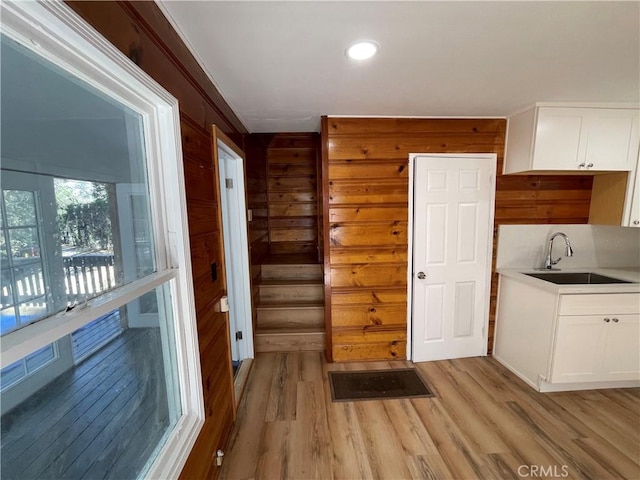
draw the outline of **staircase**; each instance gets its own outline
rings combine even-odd
[[[324,351],[326,338],[324,316],[324,303],[322,266],[314,262],[313,257],[289,255],[272,255],[261,267],[261,281],[259,287],[259,301],[257,309],[257,327],[255,335],[255,352]]]

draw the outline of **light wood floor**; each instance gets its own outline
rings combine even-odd
[[[551,478],[600,479],[617,478],[640,479],[640,389],[627,389],[538,394],[489,357],[417,364],[417,368],[435,393],[437,397],[408,400],[365,401],[332,403],[326,372],[330,370],[354,370],[411,367],[409,362],[326,364],[320,352],[283,353],[264,353],[257,356],[238,414],[237,424],[227,449],[221,479],[284,478],[297,479],[492,479]]]

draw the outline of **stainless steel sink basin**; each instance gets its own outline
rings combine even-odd
[[[634,283],[632,282],[610,277],[590,272],[582,272],[578,273],[572,272],[542,272],[540,273],[526,273],[526,275],[556,284],[574,284],[578,285],[583,284],[619,284]]]

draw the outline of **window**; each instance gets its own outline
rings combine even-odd
[[[10,387],[30,374],[35,372],[40,368],[46,365],[55,359],[57,355],[53,343],[40,349],[30,354],[23,359],[16,362],[2,369],[0,377],[0,389],[3,390]]]
[[[44,317],[47,313],[46,282],[42,257],[42,247],[41,240],[43,233],[41,228],[42,220],[36,208],[36,194],[32,191],[2,189],[0,225],[1,227],[0,248],[2,280],[1,334],[5,334]]]
[[[2,341],[1,372],[3,440],[0,454],[2,473],[20,478],[56,477],[73,478],[124,478],[177,476],[203,423],[203,405],[195,322],[177,122],[177,102],[95,34],[62,3],[9,2],[3,5],[1,54],[2,154],[0,232]],[[30,432],[27,447],[20,434]]]

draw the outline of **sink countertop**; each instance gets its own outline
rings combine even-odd
[[[562,269],[553,271],[522,268],[500,268],[496,271],[501,275],[521,281],[535,287],[561,294],[591,294],[614,293],[640,293],[640,269],[636,268],[596,268],[587,267],[583,268]],[[526,273],[576,273],[578,272],[590,272],[637,283],[623,284],[582,284],[578,285],[556,284],[526,275]]]

